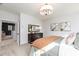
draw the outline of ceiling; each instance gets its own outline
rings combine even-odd
[[[54,8],[53,12],[54,10],[53,14],[52,14],[48,16],[44,16],[40,15],[40,11],[39,13],[40,9],[40,7],[45,3],[2,3],[1,5],[0,3],[0,8],[1,10],[5,10],[16,14],[19,15],[20,13],[21,12],[34,16],[40,19],[44,19],[42,20],[47,19],[49,19],[55,17],[61,16],[65,14],[78,13],[79,13],[79,4],[77,3],[53,3],[49,4]]]

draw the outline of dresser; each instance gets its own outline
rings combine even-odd
[[[43,37],[43,33],[29,33],[28,36],[28,43],[31,43],[37,39],[42,38]]]

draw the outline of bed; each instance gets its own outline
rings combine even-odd
[[[79,54],[79,50],[75,49],[73,44],[72,44],[74,41],[76,37],[77,36],[73,33],[70,33],[70,34],[63,38],[64,37],[58,36],[50,36],[43,38],[40,39],[32,43],[34,44],[31,45],[32,47],[31,51],[30,56],[78,56]]]
[[[63,37],[59,36],[49,36],[42,38],[38,39],[31,44],[32,47],[30,55],[33,56],[58,56],[59,47],[61,40],[62,42]]]

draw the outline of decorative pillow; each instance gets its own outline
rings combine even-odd
[[[76,34],[74,33],[70,33],[67,37],[65,43],[69,45],[71,45],[74,41],[76,37]]]

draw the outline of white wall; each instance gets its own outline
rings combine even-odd
[[[17,22],[19,20],[19,16],[17,15],[6,11],[0,10],[0,19],[3,20],[12,21]]]
[[[55,35],[65,36],[66,34],[71,33],[69,32],[65,31],[67,32],[63,31],[64,32],[58,31],[51,31],[50,28],[50,24],[53,23],[62,22],[67,21],[71,23],[71,32],[73,32],[79,32],[79,26],[78,28],[79,24],[79,14],[77,13],[74,13],[70,14],[66,14],[60,17],[56,17],[51,19],[49,19],[45,21],[44,20],[43,26],[44,32],[44,36]]]
[[[29,15],[22,13],[20,15],[20,44],[28,43],[28,24],[33,24],[42,26],[42,24],[41,20],[38,19],[30,15]],[[41,31],[42,33],[42,30]]]
[[[6,21],[8,21],[13,22],[17,24],[17,28],[18,30],[15,31],[19,32],[19,28],[18,28],[19,24],[18,26],[19,20],[19,16],[13,13],[6,11],[0,10],[0,23],[5,20]],[[0,29],[1,29],[1,23],[0,25]],[[0,35],[1,33],[1,31],[3,30],[0,30]]]

